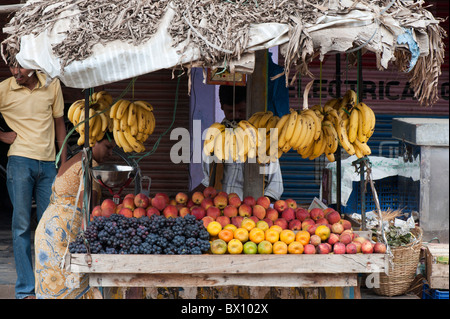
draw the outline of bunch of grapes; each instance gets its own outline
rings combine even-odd
[[[94,217],[93,221],[88,225],[85,231],[80,233],[73,242],[69,243],[69,253],[76,253],[109,254],[201,254],[206,252],[210,249],[209,235],[201,220],[196,220],[195,216],[189,215],[184,217],[170,218],[154,215],[150,217],[130,218],[117,214],[114,214],[109,217]]]

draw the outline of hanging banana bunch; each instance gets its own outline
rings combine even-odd
[[[111,95],[105,91],[94,92],[90,97],[89,106],[89,145],[92,147],[95,143],[103,138],[106,131],[111,129],[111,124],[112,122],[106,109],[110,107],[113,100]],[[85,141],[85,99],[81,99],[76,101],[69,107],[67,115],[70,122],[74,125],[75,129],[80,135],[80,136],[77,142],[78,145],[83,145]]]
[[[154,131],[156,123],[153,111],[153,106],[149,103],[145,101],[136,101],[132,102],[128,100],[122,99],[116,102],[111,108],[109,114],[112,121],[112,130],[115,142],[120,147],[126,152],[135,152],[139,153],[145,151],[144,143]]]

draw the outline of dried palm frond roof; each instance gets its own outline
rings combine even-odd
[[[425,35],[427,39],[426,48],[420,48],[428,54],[422,54],[410,72],[411,84],[420,103],[424,105],[433,105],[437,100],[437,83],[444,54],[444,47],[442,39],[446,34],[432,14],[423,7],[423,1],[380,0],[376,1],[359,0],[152,0],[47,0],[43,1],[30,1],[19,10],[3,30],[10,35],[2,44],[2,55],[4,59],[15,56],[20,50],[20,39],[28,34],[37,35],[51,30],[63,18],[74,17],[62,41],[53,45],[53,54],[59,58],[62,70],[73,62],[82,61],[93,55],[97,44],[106,45],[113,41],[119,40],[137,46],[151,39],[158,30],[161,20],[168,9],[176,11],[174,17],[168,27],[172,46],[178,48],[181,55],[194,47],[200,54],[196,64],[207,67],[239,59],[246,52],[251,36],[251,26],[267,23],[276,23],[288,26],[287,40],[282,51],[285,57],[285,73],[309,75],[308,64],[316,55],[332,52],[332,48],[321,48],[321,38],[314,38],[313,28],[323,17],[339,18],[356,9],[369,12],[375,17],[378,32],[381,27],[385,33],[369,39],[361,39],[356,31],[353,45],[371,49],[371,42],[382,42],[383,50],[395,52],[390,59],[401,70],[407,70],[411,55],[406,46],[400,46],[383,38],[384,34],[391,32],[394,41],[398,33],[398,28],[413,29],[413,35]],[[377,58],[383,53],[376,52]]]

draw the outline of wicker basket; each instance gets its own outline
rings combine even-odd
[[[379,295],[386,296],[396,296],[405,294],[409,289],[415,277],[417,267],[420,260],[420,253],[422,245],[422,228],[416,227],[412,232],[419,240],[406,246],[391,248],[393,259],[389,269],[389,276],[382,272],[380,275],[380,288],[373,288],[374,292]]]

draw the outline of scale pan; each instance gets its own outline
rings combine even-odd
[[[105,164],[107,165],[102,165],[91,168],[91,173],[94,179],[101,184],[102,182],[106,186],[110,188],[120,187],[124,185],[130,178],[135,178],[133,173],[134,169],[130,166],[110,164]]]

